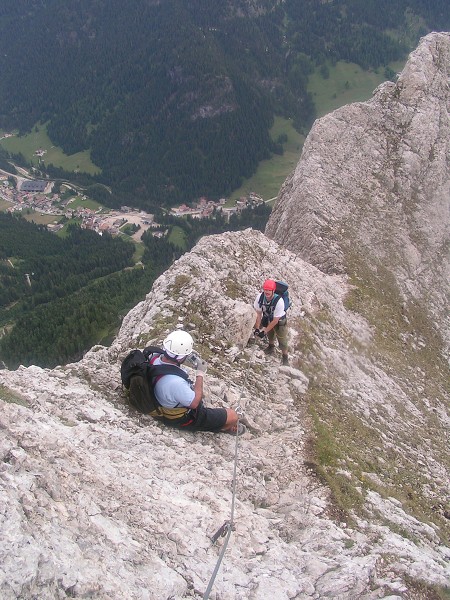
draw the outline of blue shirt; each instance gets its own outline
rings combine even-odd
[[[174,408],[180,406],[189,407],[194,399],[195,393],[189,382],[176,375],[169,374],[161,377],[156,383],[154,389],[155,395],[158,401],[163,407],[170,408]],[[152,363],[155,365],[165,364],[159,357]]]

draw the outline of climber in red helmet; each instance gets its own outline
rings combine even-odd
[[[275,280],[267,279],[262,286],[262,292],[257,295],[254,304],[254,308],[256,312],[256,319],[254,327],[256,335],[260,337],[267,335],[269,341],[268,345],[264,350],[265,354],[272,355],[275,353],[275,336],[277,337],[279,346],[282,353],[282,365],[289,365],[288,354],[288,332],[285,305],[283,298],[275,292],[277,284]]]

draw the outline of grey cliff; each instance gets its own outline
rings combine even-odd
[[[386,82],[376,89],[370,101],[348,105],[316,121],[305,143],[301,159],[292,175],[284,184],[266,230],[267,235],[326,272],[352,272],[362,276],[367,269],[374,278],[392,276],[398,287],[399,302],[419,305],[427,314],[439,334],[444,336],[448,350],[450,342],[450,126],[449,114],[450,38],[449,33],[434,33],[423,38],[418,48],[411,55],[396,83]]]
[[[210,538],[230,517],[234,463],[237,449],[235,525],[210,597],[216,600],[286,600],[290,599],[391,600],[432,598],[450,584],[448,410],[450,397],[445,328],[448,308],[448,86],[450,34],[433,34],[424,38],[395,84],[381,86],[370,101],[341,109],[314,124],[295,174],[285,183],[265,234],[251,230],[205,237],[157,280],[146,298],[127,314],[111,347],[95,346],[79,362],[49,370],[34,366],[0,373],[0,598],[52,600],[73,597],[106,600],[177,600],[203,597],[225,540]],[[239,438],[224,434],[195,434],[171,430],[129,408],[120,385],[119,363],[130,349],[161,341],[175,326],[191,330],[198,351],[209,363],[204,392],[207,405],[240,407],[248,431]],[[252,304],[263,279],[272,276],[289,282],[293,305],[289,312],[291,365],[287,367],[267,358],[259,342],[249,343],[254,319]]]

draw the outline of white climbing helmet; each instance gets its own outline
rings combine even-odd
[[[163,342],[163,348],[170,358],[180,358],[185,357],[192,353],[193,347],[193,338],[189,333],[183,330],[175,330],[166,337]]]

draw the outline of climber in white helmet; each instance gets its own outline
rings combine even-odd
[[[195,364],[196,370],[196,375],[194,383],[174,374],[158,376],[154,382],[154,393],[163,411],[163,422],[168,425],[187,430],[235,433],[242,434],[245,430],[245,426],[239,422],[239,418],[236,412],[230,408],[206,408],[202,400],[203,396],[203,383],[207,368],[207,363],[195,354],[195,359],[191,358],[191,364]],[[188,357],[192,357],[194,344],[192,336],[184,330],[174,330],[163,341],[163,354],[148,357],[152,365],[170,364],[174,365],[184,372],[181,366]]]

